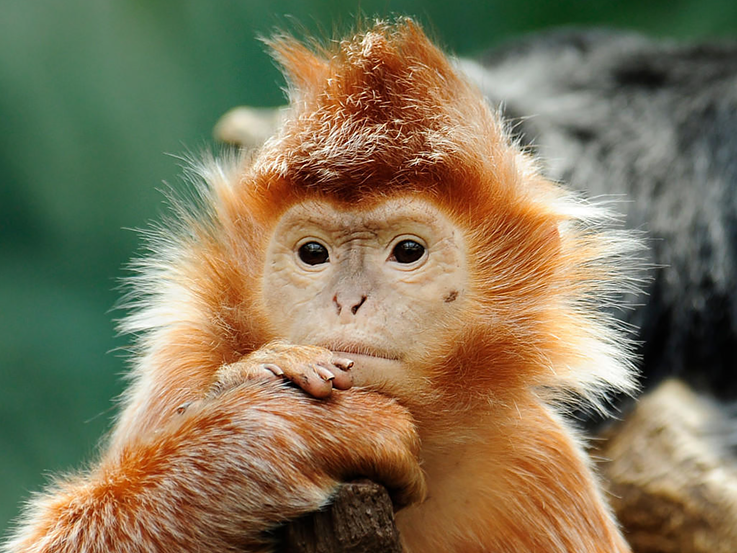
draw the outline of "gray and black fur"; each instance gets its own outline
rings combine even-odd
[[[659,267],[645,286],[648,297],[637,299],[642,306],[623,314],[623,318],[641,328],[643,384],[648,388],[668,376],[679,376],[697,388],[725,399],[737,399],[737,42],[690,45],[653,41],[633,33],[569,30],[540,35],[488,52],[476,62],[461,61],[462,68],[476,81],[493,103],[500,103],[522,141],[534,149],[544,161],[547,175],[585,191],[588,196],[621,195],[622,203],[616,208],[626,214],[626,226],[645,230],[650,237],[651,261]]]

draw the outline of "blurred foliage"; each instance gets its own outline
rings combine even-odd
[[[326,36],[348,29],[359,8],[366,15],[414,14],[450,50],[467,56],[521,33],[556,25],[604,25],[638,29],[653,35],[679,38],[733,36],[737,28],[737,2],[712,0],[617,0],[506,1],[500,0],[431,1],[249,0],[3,0],[0,10],[0,356],[0,535],[30,492],[41,489],[45,475],[81,467],[96,455],[96,447],[114,415],[114,398],[122,389],[125,338],[116,338],[113,319],[122,313],[109,311],[118,297],[117,282],[140,242],[135,232],[122,229],[144,227],[164,210],[160,181],[177,184],[178,159],[163,154],[197,151],[209,145],[212,126],[221,114],[237,104],[275,105],[283,102],[280,76],[257,37],[278,28],[300,29]]]

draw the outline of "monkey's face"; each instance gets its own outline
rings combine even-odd
[[[278,338],[297,344],[320,345],[355,360],[353,375],[356,384],[393,388],[411,383],[412,375],[402,369],[409,364],[414,365],[448,344],[459,330],[459,318],[468,285],[468,269],[463,234],[453,222],[431,203],[412,197],[390,199],[370,209],[342,209],[324,201],[307,201],[290,207],[278,222],[268,247],[262,281],[264,306]]]

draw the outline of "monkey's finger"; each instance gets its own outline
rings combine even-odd
[[[320,364],[315,364],[314,368],[318,375],[325,381],[334,381],[335,375],[327,366]]]
[[[332,383],[335,377],[331,371],[317,364],[313,364],[303,367],[303,369],[294,373],[287,373],[286,377],[303,390],[310,395],[316,398],[325,398],[331,395],[333,386]]]
[[[277,376],[287,380],[301,389],[306,393],[316,398],[325,398],[330,396],[333,387],[332,382],[335,377],[333,373],[326,368],[315,364],[286,364],[283,368],[276,364],[272,363],[262,363],[259,367]]]
[[[352,374],[349,370],[341,368],[337,363],[333,363],[327,368],[334,374],[334,378],[332,382],[333,388],[341,390],[345,390],[350,389],[353,385],[353,378]]]
[[[333,377],[328,379],[331,380],[333,388],[342,390],[346,390],[352,387],[353,383],[353,378],[350,372],[342,369],[334,363],[317,362],[320,374],[327,376],[328,373]]]
[[[353,378],[350,370],[355,363],[350,359],[338,356],[333,356],[328,364],[323,364],[335,375],[335,379],[333,381],[333,387],[337,389],[344,390],[350,389],[353,385]]]

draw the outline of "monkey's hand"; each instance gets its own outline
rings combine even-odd
[[[274,376],[281,377],[290,381],[310,395],[317,398],[325,398],[331,395],[333,388],[344,390],[349,389],[354,383],[349,369],[353,366],[353,361],[337,356],[327,349],[314,346],[293,345],[282,342],[271,342],[234,363],[221,367],[216,374],[216,379],[210,393],[215,396],[251,378],[265,376]]]

